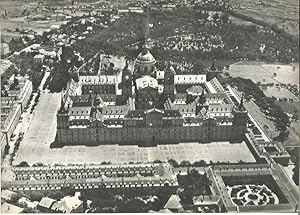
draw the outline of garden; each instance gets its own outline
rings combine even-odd
[[[231,187],[227,185],[227,189],[231,198],[233,202],[236,206],[260,205],[275,204],[280,204],[279,199],[277,195],[273,192],[264,184],[260,185],[249,184],[245,185],[235,185]]]

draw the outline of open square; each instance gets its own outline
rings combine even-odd
[[[160,145],[153,147],[141,147],[130,145],[126,146],[114,145],[84,146],[66,146],[62,148],[50,148],[51,143],[55,140],[56,130],[56,112],[60,105],[60,94],[50,94],[46,93],[41,95],[41,99],[34,115],[28,131],[25,135],[22,143],[13,164],[16,165],[23,161],[27,162],[31,165],[40,162],[44,164],[55,164],[53,163],[67,164],[100,163],[105,161],[109,161],[113,163],[118,163],[138,162],[145,163],[152,162],[156,160],[166,161],[170,159],[173,159],[179,162],[183,160],[193,162],[201,160],[205,160],[207,163],[211,161],[230,162],[235,163],[241,160],[245,162],[256,162],[253,156],[245,143],[213,142],[205,144],[201,143],[187,143]],[[235,152],[236,156],[232,156],[232,152]]]

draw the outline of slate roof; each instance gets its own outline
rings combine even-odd
[[[24,208],[19,207],[8,203],[5,203],[1,205],[1,214],[18,214],[23,212]]]
[[[164,208],[167,209],[181,209],[182,207],[181,200],[179,196],[177,195],[173,195],[175,194],[171,195],[169,199],[165,205]]]
[[[182,116],[178,110],[164,110],[163,117],[167,118],[171,118],[172,116],[172,118],[181,117]]]
[[[197,85],[196,85],[194,86],[193,86],[187,89],[187,93],[189,94],[196,95],[201,95],[203,91],[203,88],[201,86]]]
[[[102,109],[102,115],[126,115],[129,110],[129,106],[125,105],[120,105],[116,106],[104,106]]]
[[[45,197],[44,198],[43,197],[39,203],[39,206],[45,208],[50,209],[51,207],[54,203],[55,202],[57,201],[51,198]]]
[[[129,118],[136,118],[145,117],[145,112],[142,110],[130,110],[132,111],[128,111],[127,115],[124,117]]]
[[[91,107],[71,107],[69,110],[68,115],[71,116],[90,116],[91,111]]]

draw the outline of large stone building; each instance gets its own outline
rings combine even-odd
[[[225,141],[240,141],[243,137],[246,130],[248,116],[242,100],[239,105],[233,102],[229,93],[219,82],[216,78],[208,80],[206,74],[177,74],[171,64],[162,71],[156,68],[156,61],[146,45],[144,49],[132,63],[126,62],[122,70],[112,73],[105,72],[100,62],[99,71],[94,75],[78,75],[77,81],[71,80],[62,99],[61,107],[57,114],[57,129],[56,142],[60,145],[70,145],[127,144],[136,144],[144,146],[149,146],[164,143],[195,142]]]
[[[1,144],[3,145],[9,143],[11,137],[12,137],[16,127],[19,122],[22,113],[28,105],[33,88],[32,87],[32,83],[28,77],[23,77],[14,75],[9,78],[8,83],[2,86],[1,95]]]

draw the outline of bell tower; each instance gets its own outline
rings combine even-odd
[[[233,124],[233,135],[231,135],[237,139],[242,139],[247,129],[248,113],[244,105],[244,97],[242,96],[240,103],[237,107],[233,109],[233,117],[234,115]]]
[[[128,61],[126,61],[126,64],[123,70],[122,75],[122,95],[131,96],[133,94],[132,87],[132,74],[130,69],[129,68]]]
[[[174,89],[175,91],[174,82],[174,77],[176,73],[172,65],[169,65],[168,69],[165,71],[164,78],[164,95],[172,100],[174,100]]]

